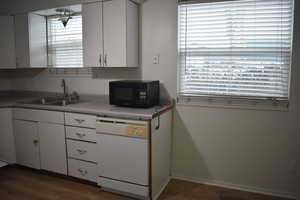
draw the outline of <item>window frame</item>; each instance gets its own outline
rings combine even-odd
[[[289,68],[288,89],[288,93],[287,98],[273,97],[254,96],[226,95],[217,95],[201,94],[189,95],[181,93],[180,89],[181,85],[181,72],[182,68],[179,47],[180,38],[179,19],[180,19],[179,6],[183,4],[208,3],[222,2],[235,1],[241,1],[239,0],[178,0],[177,9],[177,73],[177,94],[176,101],[178,105],[198,106],[211,107],[239,108],[244,109],[272,110],[288,111],[289,109],[291,94],[291,82],[293,57],[294,37],[295,6],[295,2],[296,1],[292,0],[292,11],[291,34],[291,42],[289,54],[290,59]]]
[[[49,51],[50,46],[49,43],[49,19],[54,18],[56,18],[54,19],[61,17],[58,15],[48,15],[50,16],[45,16],[46,20],[46,36],[47,54],[47,64],[48,68],[66,69],[73,69],[71,68],[79,69],[84,67],[83,60],[83,27],[82,23],[81,24],[81,43],[82,59],[81,61],[82,65],[78,66],[75,65],[71,67],[64,66],[64,67],[57,66],[52,64],[52,65],[50,64]],[[82,17],[82,13],[75,13],[77,14],[72,16],[72,17],[76,17],[81,16],[81,22],[82,22]]]

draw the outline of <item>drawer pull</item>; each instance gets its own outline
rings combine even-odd
[[[80,175],[84,176],[89,173],[86,171],[88,170],[84,170],[80,168],[77,170],[82,174]]]
[[[86,134],[82,133],[76,133],[76,135],[80,138],[82,138],[86,136]]]
[[[74,119],[76,122],[80,124],[84,122],[86,120],[80,119]]]
[[[86,153],[88,152],[86,150],[78,149],[77,148],[77,152],[82,155]]]
[[[38,143],[39,141],[35,139],[34,141],[33,139],[33,143],[34,145],[38,145]]]

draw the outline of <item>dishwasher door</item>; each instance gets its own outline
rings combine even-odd
[[[144,123],[140,124],[133,121],[117,120],[106,120],[97,120],[97,147],[98,175],[101,177],[113,180],[144,186],[149,186],[149,153],[148,134],[147,124]]]

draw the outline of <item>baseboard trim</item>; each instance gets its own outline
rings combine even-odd
[[[300,194],[292,193],[287,192],[270,190],[262,188],[249,186],[234,184],[220,181],[205,179],[196,178],[192,177],[184,176],[177,174],[175,174],[171,176],[173,177],[171,178],[176,179],[197,183],[214,186],[226,188],[230,189],[234,189],[243,191],[256,193],[266,195],[274,196],[278,197],[287,198],[291,199],[300,200]]]
[[[162,186],[160,190],[152,199],[153,200],[157,200],[165,189],[169,183],[171,179],[170,175],[166,180]]]
[[[1,160],[0,161],[0,168],[8,165],[7,162],[5,162]]]

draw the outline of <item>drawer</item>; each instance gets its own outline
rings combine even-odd
[[[86,161],[95,162],[95,164],[97,159],[96,154],[96,143],[90,143],[81,141],[67,140],[67,145],[68,157],[82,160]]]
[[[80,127],[95,128],[96,126],[96,116],[90,115],[81,114],[71,113],[65,113],[65,117],[66,125],[68,125]]]
[[[85,141],[92,142],[96,142],[96,130],[94,129],[88,129],[84,128],[72,127],[67,126],[66,129],[66,136],[68,139],[72,139]]]
[[[64,113],[62,112],[51,111],[41,110],[27,109],[19,108],[15,108],[13,111],[13,117],[14,119],[23,120],[33,121],[44,122],[62,124],[64,124]]]
[[[73,159],[68,159],[68,163],[69,175],[78,178],[83,179],[94,182],[97,182],[97,164],[91,163]]]

